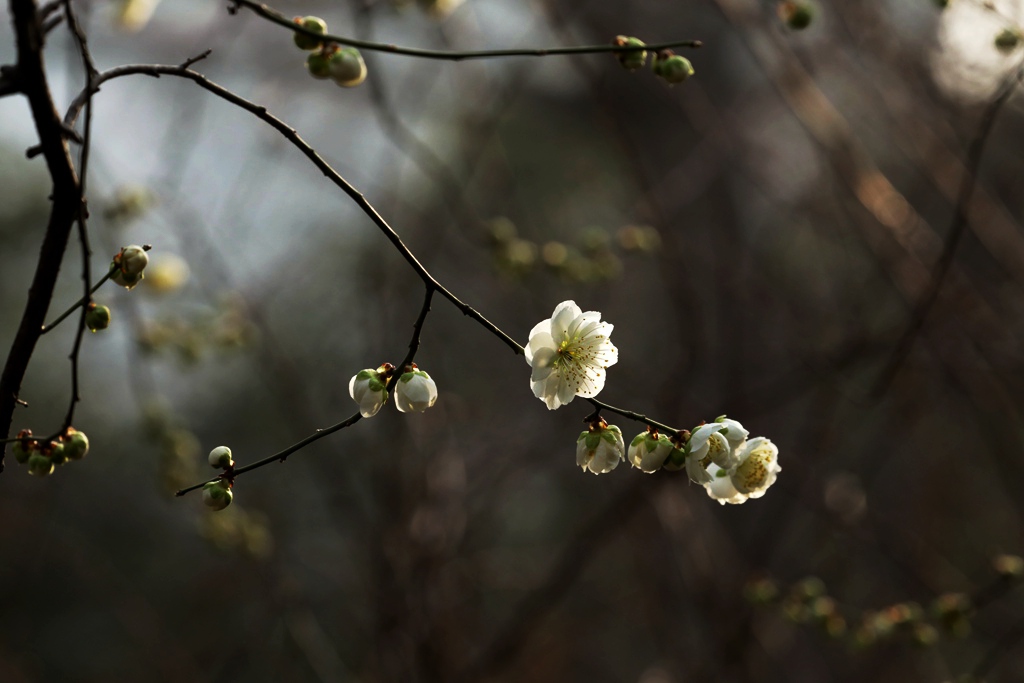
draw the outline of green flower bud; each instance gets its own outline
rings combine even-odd
[[[68,459],[65,451],[65,447],[63,443],[55,442],[51,444],[48,455],[51,461],[54,465],[63,465]]]
[[[203,488],[203,500],[206,505],[216,511],[223,510],[232,502],[233,494],[227,482],[223,480],[217,480],[219,481],[206,483]]]
[[[31,454],[28,460],[28,469],[29,473],[35,476],[46,477],[54,471],[54,463],[46,456],[38,452]]]
[[[338,85],[344,87],[354,87],[362,83],[368,75],[364,60],[358,50],[350,47],[337,49],[329,58],[329,77]]]
[[[646,64],[647,54],[647,50],[636,50],[638,51],[618,52],[612,53],[616,56],[623,67],[632,71],[642,67]],[[641,47],[645,44],[637,38],[619,35],[614,39],[613,44],[617,46]]]
[[[20,464],[25,464],[33,453],[37,450],[36,442],[28,439],[33,434],[30,429],[20,430],[17,436],[19,440],[12,443],[12,452],[16,460]]]
[[[689,60],[679,55],[675,55],[671,50],[665,50],[656,55],[652,61],[652,69],[656,75],[662,78],[670,84],[675,84],[683,82],[695,73],[692,65]]]
[[[105,329],[109,326],[111,319],[110,309],[106,306],[98,306],[94,303],[90,303],[85,318],[85,325],[93,332]]]
[[[226,469],[234,465],[231,449],[225,446],[221,446],[214,449],[209,453],[208,462],[212,467],[220,469]]]
[[[312,77],[323,80],[330,77],[329,65],[330,55],[323,52],[313,52],[307,57],[306,64],[307,69]]]
[[[994,43],[995,47],[1003,54],[1008,54],[1012,52],[1019,46],[1021,39],[1021,35],[1020,31],[1014,28],[1005,28],[995,38]]]
[[[789,28],[796,30],[803,30],[809,26],[813,18],[813,9],[808,3],[787,1],[780,4],[778,8],[779,15]]]
[[[70,429],[68,434],[65,438],[63,450],[65,455],[68,460],[80,460],[86,456],[89,450],[89,441],[87,436],[82,432]]]
[[[295,17],[294,22],[306,29],[321,34],[327,34],[327,26],[323,19],[313,16]],[[321,46],[322,41],[316,38],[295,32],[293,35],[294,42],[297,47],[303,50],[316,50]]]

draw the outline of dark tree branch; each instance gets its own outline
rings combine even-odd
[[[328,179],[345,192],[374,223],[420,277],[426,286],[431,287],[449,301],[465,315],[470,317],[507,345],[515,354],[523,354],[523,347],[472,307],[462,301],[439,283],[419,261],[395,231],[362,194],[336,171],[307,143],[288,125],[268,112],[266,108],[250,101],[209,80],[201,73],[177,66],[163,65],[127,65],[102,72],[96,77],[93,89],[81,92],[71,104],[64,120],[69,125],[73,124],[88,98],[105,82],[115,78],[137,74],[155,76],[168,75],[187,79],[223,99],[251,113],[271,126],[302,152]]]
[[[65,138],[63,124],[53,103],[43,63],[42,53],[44,41],[41,20],[34,0],[9,0],[16,37],[18,60],[17,67],[23,92],[28,100],[40,142],[40,147],[53,183],[51,211],[25,308],[0,379],[0,436],[8,436],[22,381],[39,338],[52,297],[73,222],[78,214],[81,197],[76,173]],[[3,458],[0,454],[0,472],[3,467]]]

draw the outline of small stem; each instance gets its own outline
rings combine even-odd
[[[544,57],[554,55],[593,54],[600,53],[642,51],[647,50],[653,51],[679,47],[699,48],[703,43],[699,40],[675,41],[634,47],[611,45],[578,46],[531,49],[505,49],[474,51],[442,51],[403,47],[395,45],[358,40],[336,35],[315,33],[298,24],[283,14],[263,4],[248,0],[232,0],[235,12],[242,5],[258,15],[272,22],[288,28],[296,33],[322,40],[368,50],[428,59],[455,61],[478,59],[524,56]]]
[[[599,411],[604,410],[615,413],[619,415],[645,424],[667,434],[674,434],[679,432],[680,430],[660,422],[656,421],[636,412],[614,407],[593,398],[587,398],[585,399]]]
[[[112,275],[115,269],[112,267],[105,276],[98,281],[89,291],[89,293],[73,305],[52,322],[42,328],[40,334],[45,334],[50,331],[80,307],[87,304],[91,299],[91,295],[97,291]]]

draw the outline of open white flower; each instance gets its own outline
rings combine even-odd
[[[526,361],[532,368],[531,384],[534,394],[552,410],[571,402],[575,396],[594,397],[602,390],[606,379],[605,370],[618,361],[618,349],[608,340],[614,325],[600,321],[601,313],[592,311],[584,312],[572,301],[565,301],[557,306],[551,318],[541,321],[531,330],[525,352]]]
[[[712,480],[704,485],[709,495],[723,504],[742,504],[749,498],[760,498],[774,482],[782,468],[778,465],[778,447],[765,437],[757,437],[746,442],[737,455],[735,464],[726,469],[710,462],[707,471]]]
[[[577,441],[577,463],[584,471],[588,470],[595,474],[607,473],[613,469],[624,459],[625,445],[620,429],[615,426],[609,426],[603,420],[591,426],[590,430],[582,432]]]
[[[702,425],[693,430],[689,443],[689,457],[702,461],[707,458],[721,468],[728,468],[735,464],[738,451],[744,444],[749,432],[737,421],[723,417],[709,424]]]

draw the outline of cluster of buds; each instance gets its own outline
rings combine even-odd
[[[829,636],[836,638],[846,633],[846,621],[840,612],[836,601],[828,593],[824,582],[817,577],[805,577],[793,585],[781,604],[782,612],[787,619],[797,623],[811,623],[817,625]],[[753,589],[748,591],[748,597],[752,597]]]
[[[651,67],[654,74],[672,85],[683,82],[694,74],[694,68],[688,59],[676,54],[671,49],[665,49],[652,54],[651,59]],[[642,49],[645,45],[640,39],[630,36],[618,35],[613,41],[613,46],[633,48],[627,51],[613,51],[613,54],[624,68],[633,71],[644,66],[647,60],[648,53],[646,49]]]
[[[790,1],[780,2],[777,9],[779,16],[782,20],[790,29],[797,30],[802,30],[808,27],[811,23],[813,19],[814,13],[812,6],[806,2]]]
[[[355,87],[362,83],[367,75],[366,65],[359,51],[352,47],[343,47],[333,41],[324,41],[308,34],[295,32],[294,41],[297,47],[311,53],[307,58],[306,67],[312,77],[323,80],[329,79],[343,87]],[[307,30],[320,35],[327,35],[327,26],[325,21],[315,16],[293,18],[296,24]]]
[[[704,486],[709,496],[723,504],[740,504],[751,498],[760,498],[775,481],[780,468],[778,464],[778,448],[764,436],[748,440],[749,432],[738,422],[722,416],[712,423],[700,425],[691,432],[684,430],[669,437],[649,428],[634,437],[630,444],[627,457],[634,467],[646,473],[653,473],[660,470],[677,471],[685,468],[689,477],[694,483]]]
[[[216,511],[223,510],[231,504],[233,498],[232,485],[234,462],[231,449],[226,446],[219,446],[210,451],[208,461],[212,468],[223,470],[223,474],[218,480],[206,483],[203,487],[203,500],[206,505]]]
[[[87,455],[89,448],[89,440],[84,433],[69,427],[67,431],[55,440],[50,441],[33,438],[31,429],[20,430],[12,447],[12,453],[19,464],[26,464],[30,474],[41,477],[50,475],[58,466],[74,460],[80,460]]]
[[[384,363],[376,369],[363,369],[350,379],[349,386],[350,397],[356,402],[363,417],[370,417],[376,414],[388,399],[388,385],[396,373],[396,367],[389,363]],[[406,366],[398,377],[394,391],[396,406],[400,412],[422,412],[435,405],[438,395],[436,384],[430,376],[413,363]]]
[[[150,249],[149,245],[130,245],[121,249],[113,258],[110,268],[110,277],[117,284],[131,290],[144,278],[143,272],[149,262],[149,258],[146,252]]]

